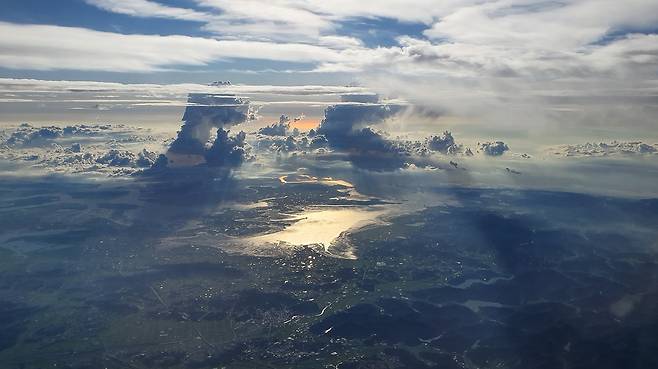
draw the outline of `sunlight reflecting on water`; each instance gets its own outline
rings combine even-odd
[[[284,184],[294,184],[311,183],[315,183],[330,186],[340,186],[350,188],[355,187],[351,183],[341,179],[335,179],[331,177],[324,177],[320,178],[304,174],[296,174],[294,175],[287,175],[279,177],[279,181]]]
[[[320,208],[312,208],[294,217],[297,221],[288,227],[278,232],[249,238],[250,242],[258,244],[278,244],[301,245],[320,244],[324,246],[325,251],[329,251],[332,244],[342,234],[351,229],[356,229],[371,224],[376,223],[378,218],[388,212],[384,207],[355,208],[351,207],[324,207]]]

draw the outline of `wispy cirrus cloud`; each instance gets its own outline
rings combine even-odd
[[[110,12],[138,17],[149,18],[163,18],[203,22],[211,20],[213,16],[211,14],[195,10],[164,5],[153,1],[145,0],[84,0],[89,4]]]
[[[0,23],[0,67],[22,70],[83,70],[129,72],[163,72],[180,67],[206,67],[221,72],[268,76],[284,81],[298,72],[331,82],[330,74],[339,73],[391,96],[398,96],[457,114],[484,112],[483,116],[509,120],[515,109],[520,110],[515,119],[522,120],[533,112],[549,110],[550,119],[563,121],[583,119],[592,122],[640,122],[644,126],[655,125],[658,54],[658,36],[654,28],[658,21],[658,4],[654,1],[632,0],[622,2],[610,0],[451,0],[438,2],[433,0],[383,0],[376,3],[361,3],[349,0],[243,0],[239,1],[197,0],[189,1],[186,9],[151,0],[87,0],[89,4],[108,11],[143,18],[166,18],[199,22],[199,30],[207,32],[207,37],[145,35],[102,32],[84,28]],[[359,39],[350,29],[354,24],[382,19],[416,25],[421,30],[412,34],[399,33],[394,42],[381,46]],[[217,67],[211,64],[219,61],[243,59],[265,61]],[[583,112],[577,119],[563,114],[577,111]],[[284,67],[271,62],[293,62]]]
[[[419,75],[433,74],[445,78],[502,78],[508,81],[512,78],[546,79],[565,78],[600,78],[604,74],[616,76],[640,74],[643,80],[658,64],[655,55],[655,35],[647,34],[658,21],[658,3],[639,0],[633,0],[622,3],[611,0],[548,1],[544,0],[497,0],[484,2],[475,0],[454,0],[441,2],[422,0],[405,1],[385,0],[372,4],[362,4],[353,1],[285,0],[247,0],[241,1],[195,0],[196,9],[176,8],[145,0],[87,0],[92,4],[107,10],[143,17],[177,17],[181,14],[194,14],[194,19],[204,22],[203,28],[222,40],[258,41],[276,45],[258,49],[266,44],[244,44],[239,57],[288,61],[296,58],[297,53],[286,53],[290,58],[274,53],[272,49],[280,49],[282,44],[315,45],[314,57],[303,55],[295,60],[315,62],[313,71],[323,73],[360,73],[365,70],[377,72]],[[395,46],[366,48],[361,40],[339,32],[342,27],[361,18],[386,18],[423,24],[425,29],[422,35],[407,35],[399,37]],[[298,52],[305,47],[298,45],[293,48]],[[212,58],[213,48],[209,48],[208,57]]]
[[[186,97],[188,93],[217,93],[241,95],[261,94],[308,96],[335,96],[339,97],[348,94],[361,94],[369,92],[366,88],[357,86],[309,85],[247,85],[243,84],[229,85],[220,85],[216,86],[190,83],[178,84],[140,84],[86,81],[49,80],[0,78],[0,92],[16,94],[21,93],[29,94],[34,93],[60,93],[83,92],[103,93],[105,97],[117,97],[114,93],[135,93],[155,95],[180,95]]]
[[[337,51],[324,47],[306,44],[261,42],[257,41],[224,40],[176,35],[171,36],[123,34],[97,31],[84,28],[46,25],[29,25],[0,22],[0,66],[13,69],[52,70],[60,69],[114,71],[119,72],[151,72],[177,66],[202,66],[218,60],[234,58],[240,58],[300,62],[340,61],[344,57]]]

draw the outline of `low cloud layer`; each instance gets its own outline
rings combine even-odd
[[[289,118],[285,115],[280,117],[279,121],[261,128],[257,131],[253,145],[257,153],[281,155],[283,159],[304,157],[309,160],[329,158],[347,160],[356,168],[371,171],[393,171],[410,167],[432,169],[439,167],[448,168],[457,168],[458,164],[453,161],[474,156],[474,151],[482,156],[498,157],[510,149],[506,144],[499,141],[483,143],[473,150],[455,139],[450,131],[446,131],[441,135],[433,135],[423,139],[411,140],[392,136],[382,129],[390,119],[404,120],[417,113],[415,107],[382,101],[374,94],[351,94],[343,97],[341,103],[329,106],[325,109],[324,116],[318,127],[307,132],[290,129]]]
[[[468,156],[472,156],[473,154],[470,148],[465,147],[462,145],[457,143],[454,138],[450,131],[446,131],[440,136],[432,136],[428,138],[426,143],[427,147],[430,151],[434,151],[438,152],[442,154],[453,155],[463,154]]]
[[[67,173],[98,173],[117,176],[129,175],[151,167],[157,161],[158,151],[162,150],[166,137],[158,136],[145,129],[120,125],[87,125],[83,124],[63,126],[35,126],[28,124],[23,124],[18,127],[0,131],[0,161],[20,163],[33,169]]]
[[[182,95],[187,97],[189,93],[203,93],[233,95],[268,94],[280,96],[344,96],[348,94],[359,95],[368,90],[364,87],[358,86],[314,85],[278,85],[220,84],[212,83],[206,84],[190,83],[156,84],[134,83],[124,83],[93,81],[54,80],[6,78],[0,78],[0,92],[23,94],[48,93],[74,93],[85,92],[108,93],[132,93],[151,94],[153,98],[162,95]]]
[[[279,120],[279,122],[274,123],[265,127],[259,129],[258,132],[259,134],[267,136],[286,136],[290,133],[290,119],[287,115],[282,115]]]
[[[651,176],[658,162],[648,159],[657,158],[658,145],[633,141],[563,146],[562,150],[552,149],[547,153],[529,156],[507,151],[502,156],[489,156],[476,150],[472,157],[463,152],[454,153],[444,148],[453,146],[466,147],[459,142],[467,137],[446,132],[435,137],[442,142],[441,151],[429,149],[430,138],[412,141],[403,140],[374,131],[381,123],[373,122],[370,128],[358,125],[354,135],[362,142],[367,142],[363,131],[378,133],[377,143],[384,138],[386,145],[370,152],[331,146],[328,139],[314,131],[284,136],[269,136],[256,133],[240,133],[232,135],[224,128],[219,128],[218,138],[208,144],[198,168],[185,168],[186,172],[206,176],[208,166],[235,168],[238,178],[242,175],[256,175],[275,176],[282,172],[295,172],[301,167],[352,181],[356,178],[366,178],[368,185],[404,178],[433,186],[439,183],[458,186],[473,186],[554,189],[616,194],[622,193],[634,196],[648,196],[656,193]],[[145,129],[116,125],[94,125],[43,126],[27,125],[0,128],[0,171],[20,176],[24,169],[87,176],[95,175],[130,176],[154,168],[153,173],[177,174],[164,155],[173,139],[172,133],[160,135]],[[493,148],[505,147],[503,142],[491,141],[489,146]],[[625,157],[625,165],[619,166],[618,161],[605,159]],[[588,156],[598,156],[600,160],[588,160]]]
[[[484,155],[493,156],[502,156],[505,152],[509,151],[509,147],[504,142],[500,141],[496,141],[494,142],[485,142],[478,145],[479,149]]]
[[[648,156],[646,157],[658,156],[658,143],[651,144],[638,141],[628,141],[624,142],[615,141],[606,143],[590,143],[571,145],[563,145],[547,150],[554,155],[568,157],[596,157],[619,156]]]

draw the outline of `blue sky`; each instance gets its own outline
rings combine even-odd
[[[0,19],[9,22],[35,24],[46,24],[89,28],[101,31],[129,33],[170,35],[183,34],[199,36],[210,35],[199,28],[199,22],[159,18],[137,18],[128,15],[109,12],[80,0],[49,1],[39,0],[4,0],[2,6],[3,10]],[[193,3],[181,1],[177,2],[163,2],[173,5],[193,5]]]

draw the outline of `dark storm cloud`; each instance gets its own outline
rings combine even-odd
[[[279,122],[262,128],[258,132],[255,146],[257,150],[264,150],[272,153],[296,155],[312,152],[326,154],[326,150],[333,151],[333,157],[338,157],[349,160],[353,165],[359,168],[379,171],[405,168],[408,155],[403,146],[394,141],[390,140],[386,134],[371,128],[400,113],[406,106],[396,104],[380,103],[377,94],[350,94],[341,96],[341,102],[326,108],[324,114],[324,118],[317,129],[313,129],[307,133],[290,129],[288,116],[281,116]]]
[[[308,146],[312,149],[324,148],[328,146],[328,142],[327,138],[323,135],[319,134],[315,134],[312,138]]]
[[[250,112],[249,105],[249,101],[239,97],[234,96],[207,94],[190,94],[188,100],[189,105],[186,108],[183,118],[183,124],[176,139],[171,145],[169,151],[180,154],[191,154],[204,155],[206,150],[205,146],[210,138],[210,132],[212,128],[221,128],[245,122],[249,119]]]
[[[356,103],[352,104],[343,104],[330,106],[326,108],[324,118],[321,122],[317,132],[326,136],[331,143],[332,138],[339,139],[350,135],[359,129],[374,124],[378,124],[402,111],[403,107],[401,105],[385,104],[367,104]],[[332,145],[341,145],[340,139],[332,143]]]
[[[342,100],[355,103],[329,106],[325,111],[325,116],[317,130],[317,134],[324,136],[329,146],[334,149],[346,152],[351,162],[359,168],[371,170],[392,170],[401,168],[405,166],[405,156],[403,151],[381,133],[374,130],[368,126],[378,124],[394,116],[402,111],[404,107],[400,105],[372,103],[378,99],[377,95],[345,95]]]
[[[190,94],[188,100],[189,104],[186,108],[183,118],[183,125],[176,138],[169,148],[169,154],[186,154],[203,156],[209,166],[228,166],[233,167],[238,166],[249,157],[249,149],[245,142],[246,133],[240,132],[234,137],[229,137],[229,131],[223,128],[245,122],[251,118],[249,100],[234,96],[209,94]],[[217,135],[213,144],[208,149],[207,144],[210,138],[212,128],[217,128]]]
[[[355,132],[349,136],[347,141],[353,145],[349,150],[349,158],[353,165],[359,168],[364,169],[378,171],[386,171],[404,168],[407,164],[407,152],[396,144],[388,140],[383,134],[376,132],[368,127]]]
[[[246,134],[242,131],[233,137],[229,137],[229,131],[219,128],[217,131],[217,137],[212,146],[206,151],[205,155],[206,161],[209,166],[229,167],[236,167],[242,164],[246,160],[250,158],[249,149],[245,142]]]

